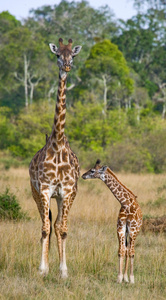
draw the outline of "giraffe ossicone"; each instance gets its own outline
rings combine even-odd
[[[81,49],[81,46],[77,46],[72,49],[72,40],[69,38],[68,45],[64,45],[61,37],[59,40],[59,49],[55,44],[50,44],[50,48],[53,53],[57,55],[57,62],[59,69],[59,81],[56,106],[52,131],[50,137],[46,136],[46,145],[36,153],[31,162],[29,168],[30,180],[33,197],[37,205],[42,221],[42,251],[40,267],[40,273],[46,275],[49,270],[49,263],[48,259],[50,238],[52,226],[51,205],[51,198],[56,198],[58,208],[58,212],[56,220],[54,224],[55,233],[57,238],[60,266],[60,274],[62,278],[67,278],[67,270],[65,249],[67,233],[67,220],[68,214],[76,195],[77,189],[77,181],[79,177],[79,164],[76,156],[71,149],[64,133],[66,116],[66,86],[67,74],[71,69],[73,62],[73,57],[79,53]]]
[[[130,259],[130,283],[134,283],[134,271],[133,273],[134,256],[135,252],[134,247],[136,237],[140,230],[142,225],[142,213],[139,205],[136,199],[137,198],[132,191],[128,189],[125,185],[120,182],[116,176],[108,166],[100,166],[100,160],[97,160],[95,166],[81,176],[84,179],[93,179],[97,178],[102,180],[107,186],[111,191],[118,201],[120,202],[121,206],[118,218],[117,225],[117,232],[119,243],[119,252],[118,250],[119,258],[119,266],[118,283],[120,283],[124,280],[125,282],[129,282],[128,277],[128,269],[129,257]],[[123,262],[126,256],[125,270],[123,275]]]

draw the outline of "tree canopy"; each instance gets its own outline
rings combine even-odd
[[[165,24],[166,8],[164,0],[132,0],[137,10],[136,15],[126,21],[122,20],[116,20],[112,10],[107,5],[96,9],[92,8],[87,1],[74,1],[70,2],[63,0],[57,5],[47,5],[31,10],[28,17],[23,22],[19,21],[7,11],[0,13],[0,148],[3,157],[11,155],[12,161],[29,160],[45,142],[45,134],[51,132],[58,82],[58,69],[55,57],[52,56],[48,46],[50,42],[57,44],[61,36],[66,44],[68,39],[72,38],[74,46],[78,44],[83,45],[79,57],[74,58],[74,65],[68,77],[67,86],[67,109],[66,132],[73,147],[81,158],[81,162],[85,167],[88,156],[92,158],[99,153],[106,160],[113,156],[115,170],[123,169],[133,171],[162,172],[166,170],[166,165],[163,139],[166,129],[166,28]]]

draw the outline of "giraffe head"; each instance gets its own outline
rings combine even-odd
[[[104,180],[105,176],[105,173],[107,169],[107,166],[102,166],[101,167],[100,162],[99,158],[96,162],[95,166],[82,175],[82,178],[85,179],[89,179],[98,178]]]
[[[49,45],[51,50],[57,57],[57,64],[61,72],[68,72],[71,70],[73,63],[73,59],[80,51],[82,47],[83,46],[75,46],[72,50],[72,39],[69,39],[68,41],[68,45],[64,45],[63,43],[63,39],[61,37],[59,40],[59,48],[54,44],[50,43]]]

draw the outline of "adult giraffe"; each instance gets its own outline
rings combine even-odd
[[[31,162],[29,169],[32,194],[38,208],[42,222],[42,251],[40,269],[41,274],[47,274],[49,270],[48,256],[49,248],[49,242],[51,231],[51,215],[50,206],[51,198],[56,198],[58,209],[58,214],[54,225],[55,233],[57,237],[60,265],[60,274],[62,278],[67,278],[67,270],[65,250],[65,245],[67,234],[67,218],[69,211],[77,192],[77,181],[79,177],[79,168],[78,159],[71,149],[64,133],[66,113],[66,85],[67,73],[71,70],[73,59],[81,50],[81,46],[75,46],[72,50],[72,40],[69,38],[68,45],[64,45],[61,37],[59,40],[59,48],[53,44],[49,44],[51,50],[57,57],[57,64],[59,68],[59,82],[56,107],[52,132],[50,136],[46,141],[46,145],[36,153]]]

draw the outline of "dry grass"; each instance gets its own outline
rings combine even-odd
[[[98,180],[90,181],[79,180],[79,188],[77,196],[69,214],[69,230],[67,242],[67,261],[69,274],[69,278],[64,281],[59,278],[58,269],[59,269],[58,256],[55,235],[52,235],[52,239],[50,255],[50,271],[48,276],[44,278],[39,276],[38,272],[38,268],[40,261],[40,250],[41,222],[36,206],[32,198],[30,188],[29,181],[28,170],[19,168],[6,171],[2,170],[0,178],[0,187],[3,192],[7,186],[17,196],[23,210],[27,211],[32,220],[18,223],[8,222],[0,222],[0,235],[1,239],[0,246],[0,299],[55,299],[77,299],[121,300],[130,299],[144,299],[148,300],[161,299],[166,299],[166,239],[164,233],[157,234],[149,232],[141,233],[138,237],[136,243],[135,270],[135,279],[136,283],[133,285],[123,283],[121,286],[116,283],[118,266],[118,258],[117,254],[118,246],[118,242],[116,234],[116,221],[120,205],[103,183]],[[138,200],[141,205],[144,215],[159,216],[166,215],[166,205],[153,205],[159,197],[164,197],[164,189],[159,193],[158,188],[164,186],[166,181],[166,175],[144,175],[118,174],[119,179],[125,184],[138,196]],[[55,200],[52,200],[52,208],[54,220],[56,216],[56,205]]]

